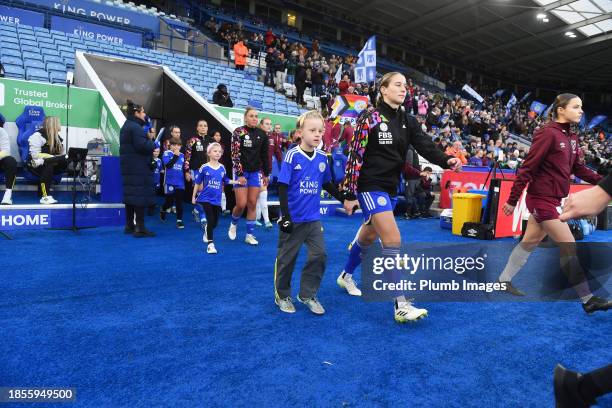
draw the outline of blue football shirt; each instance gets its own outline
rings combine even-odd
[[[326,155],[323,151],[316,149],[312,157],[309,157],[298,145],[292,149],[288,150],[282,163],[278,181],[287,185],[288,205],[292,221],[298,223],[315,221],[320,220],[320,196],[323,185],[332,180],[331,173]]]
[[[172,167],[166,167],[174,155],[172,151],[168,150],[163,153],[162,158],[163,163],[166,168],[165,177],[165,184],[168,186],[172,186],[178,189],[184,189],[185,185],[183,171],[183,167],[185,159],[183,153],[179,153],[179,157]]]
[[[226,173],[225,167],[221,164],[217,168],[213,168],[210,164],[206,163],[199,168],[198,174],[195,179],[195,184],[203,184],[203,188],[199,193],[196,200],[198,202],[207,202],[213,205],[221,206],[222,195],[223,189],[223,185],[229,183],[229,179]]]

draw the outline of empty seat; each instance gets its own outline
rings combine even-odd
[[[49,63],[58,63],[63,65],[64,64],[64,60],[61,57],[53,55],[44,55],[43,57],[43,61],[48,64]]]
[[[22,67],[23,66],[23,62],[21,58],[15,56],[11,56],[7,55],[8,56],[3,55],[0,59],[5,66],[6,64],[18,66]]]
[[[21,79],[25,77],[25,70],[20,66],[7,64],[3,64],[5,69],[5,76],[10,78],[14,78]]]
[[[22,58],[24,61],[27,60],[40,60],[42,63],[43,58],[42,57],[39,53],[29,52],[22,52]]]
[[[18,50],[7,48],[9,49],[0,49],[0,56],[11,56],[16,57],[21,59],[21,52]]]
[[[49,77],[48,73],[44,69],[32,68],[27,68],[26,71],[26,79],[29,80],[33,80],[44,81],[48,82],[49,81]]]
[[[38,46],[24,45],[22,43],[21,47],[21,51],[24,52],[28,52],[39,53],[39,48]]]
[[[27,59],[25,60],[24,61],[24,66],[26,69],[27,70],[29,68],[35,68],[45,70],[46,68],[45,64],[41,61],[37,60],[33,60]]]
[[[46,69],[49,71],[54,71],[65,72],[66,68],[64,63],[62,62],[48,62],[46,65]]]

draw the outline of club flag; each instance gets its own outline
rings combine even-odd
[[[355,83],[368,83],[376,80],[376,36],[371,36],[366,42],[362,50],[360,51],[358,60],[354,68],[354,75]]]

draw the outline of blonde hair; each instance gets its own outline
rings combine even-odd
[[[310,110],[308,111],[303,113],[298,119],[296,123],[296,129],[302,129],[306,120],[311,119],[316,119],[320,120],[323,125],[324,123],[324,119],[320,112],[315,110]]]
[[[63,153],[63,146],[59,138],[59,134],[61,130],[61,126],[60,122],[59,117],[55,116],[46,116],[43,122],[42,127],[46,133],[47,139],[47,143],[49,147],[50,154],[56,155]]]
[[[223,153],[223,148],[220,143],[214,142],[212,143],[210,143],[207,148],[207,156],[210,156],[211,152],[214,148],[218,148],[222,151],[220,152]]]
[[[380,90],[384,85],[384,87],[388,87],[392,79],[395,75],[402,75],[403,77],[403,74],[399,72],[388,72],[381,78],[379,86],[378,95],[376,101],[376,107],[379,107],[383,101],[383,96]]]
[[[257,109],[251,106],[247,106],[244,113],[244,118],[246,118],[246,117],[250,111],[256,111],[257,113]]]

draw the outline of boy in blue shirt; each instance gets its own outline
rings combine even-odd
[[[302,273],[298,301],[303,302],[314,314],[323,315],[325,310],[316,297],[326,265],[326,254],[320,218],[320,202],[321,190],[324,189],[341,202],[340,193],[332,181],[331,173],[326,155],[323,151],[315,148],[320,144],[324,131],[324,120],[318,111],[309,111],[299,117],[296,128],[296,136],[300,138],[300,145],[288,150],[282,163],[279,178],[279,195],[282,217],[279,222],[280,226],[278,250],[275,265],[275,302],[283,312],[294,313],[295,309],[291,297],[291,277],[300,248],[305,243],[308,249],[308,257]]]
[[[183,230],[184,226],[182,219],[183,213],[183,201],[185,185],[183,170],[184,160],[184,156],[180,151],[182,143],[179,137],[170,139],[170,148],[164,152],[162,157],[162,161],[165,167],[165,171],[164,192],[166,197],[160,213],[160,219],[165,222],[168,210],[172,207],[173,203],[176,207],[177,220],[176,227]]]
[[[210,162],[204,164],[200,167],[194,180],[194,185],[192,199],[193,204],[202,208],[206,216],[205,218],[203,242],[207,244],[207,253],[212,254],[217,253],[213,240],[213,232],[217,225],[219,217],[221,213],[221,203],[224,184],[238,184],[238,182],[229,179],[224,166],[219,161],[223,153],[223,149],[219,143],[213,142],[207,146],[207,154]]]

